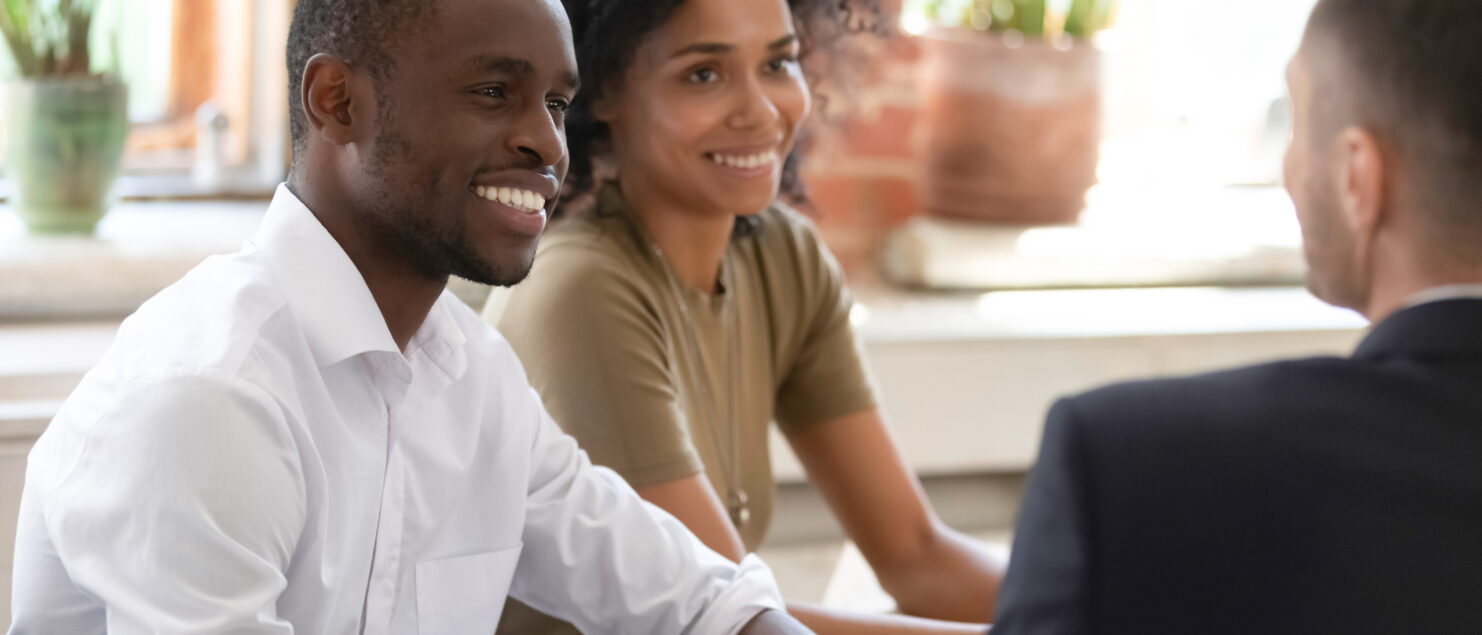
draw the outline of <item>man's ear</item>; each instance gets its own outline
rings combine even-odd
[[[1387,220],[1383,217],[1388,211],[1387,199],[1389,189],[1392,185],[1388,171],[1389,165],[1382,146],[1376,136],[1365,128],[1351,127],[1340,132],[1336,140],[1339,159],[1337,167],[1339,201],[1345,221],[1353,235],[1361,237],[1372,237],[1375,228]]]
[[[364,91],[369,90],[368,82],[340,58],[330,54],[320,53],[310,58],[303,71],[301,103],[309,126],[331,142],[340,145],[347,145],[361,138],[369,124],[366,104],[374,101],[373,97]]]

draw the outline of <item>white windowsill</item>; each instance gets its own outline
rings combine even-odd
[[[1088,289],[978,293],[913,292],[858,279],[854,287],[860,301],[854,319],[883,402],[909,458],[923,473],[950,474],[986,470],[1020,470],[1032,461],[1045,408],[1055,397],[1113,381],[1208,369],[1309,354],[1346,354],[1362,334],[1366,322],[1356,314],[1324,305],[1299,287]],[[10,403],[0,418],[15,423],[0,435],[33,433],[110,345],[120,319],[209,255],[233,252],[257,230],[266,202],[121,203],[101,226],[98,238],[27,237],[13,213],[0,206],[0,404]],[[774,439],[774,466],[781,480],[798,481],[803,472],[780,439]],[[478,287],[459,295],[477,306]]]

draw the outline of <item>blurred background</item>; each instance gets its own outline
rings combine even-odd
[[[858,37],[847,54],[823,61],[839,72],[822,83],[804,171],[811,198],[798,204],[814,216],[860,298],[853,316],[898,439],[946,521],[1005,549],[1024,474],[1032,465],[1044,412],[1054,397],[1121,379],[1204,370],[1281,357],[1349,351],[1365,324],[1358,316],[1322,305],[1303,290],[1299,229],[1279,180],[1290,120],[1283,76],[1314,0],[1101,0],[888,0],[884,35]],[[107,347],[121,318],[209,255],[234,251],[253,233],[274,187],[284,178],[288,156],[284,46],[293,0],[98,0],[81,41],[67,19],[28,34],[62,42],[61,53],[24,60],[12,40],[28,19],[10,1],[0,7],[11,55],[1,55],[0,145],[0,388],[0,624],[8,623],[11,548],[26,453],[66,395]],[[891,607],[782,442],[773,444],[781,489],[768,556],[790,598],[871,611]],[[89,84],[86,71],[58,79],[85,40],[84,68],[115,79]],[[70,144],[63,159],[35,151],[42,133]],[[458,281],[457,293],[477,308],[489,290]],[[35,8],[57,7],[58,0],[35,0]]]

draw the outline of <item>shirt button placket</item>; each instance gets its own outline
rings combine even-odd
[[[400,427],[397,414],[406,403],[412,379],[412,370],[404,358],[396,356],[382,359],[379,365],[383,381],[377,383],[382,386],[387,412],[387,432],[386,459],[371,581],[367,597],[366,622],[363,631],[366,635],[389,634],[393,618],[392,609],[395,604],[401,576],[400,567],[404,520],[405,467],[396,441]]]

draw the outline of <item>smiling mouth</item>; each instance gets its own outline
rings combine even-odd
[[[772,165],[777,161],[778,155],[774,150],[759,153],[744,155],[735,155],[716,153],[706,153],[707,157],[717,164],[727,167],[742,169],[753,169]]]
[[[500,203],[526,213],[535,213],[544,211],[546,200],[544,196],[533,191],[517,188],[476,186],[470,189],[478,196],[490,201]]]

